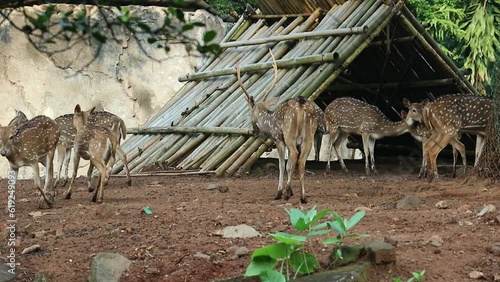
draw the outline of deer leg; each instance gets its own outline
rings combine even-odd
[[[277,193],[275,199],[276,200],[278,200],[282,198],[283,190],[283,179],[285,168],[285,151],[286,149],[284,143],[281,141],[277,141],[276,144],[279,160],[279,181]]]
[[[31,168],[32,167],[34,175],[34,182],[37,189],[40,193],[40,197],[41,197],[38,203],[38,209],[42,209],[44,205],[43,204],[45,201],[50,208],[52,205],[52,203],[47,197],[44,190],[42,188],[39,171],[39,168],[38,161],[34,161],[30,163]]]
[[[121,144],[120,146],[117,142],[116,151],[120,159],[124,165],[124,169],[126,174],[128,187],[129,185],[130,187],[132,182],[131,180],[128,166],[128,162],[127,157],[123,150],[122,149]],[[111,164],[111,168],[112,166],[114,164]],[[319,157],[319,152],[318,155]],[[321,144],[320,145],[321,147]]]
[[[344,173],[348,173],[349,172],[344,162],[340,149],[342,144],[344,143],[348,136],[348,134],[343,133],[339,133],[340,135],[335,141],[333,145],[334,152],[336,155],[338,159],[341,166],[342,170]]]
[[[87,172],[87,180],[88,192],[93,192],[95,190],[92,186],[91,184],[92,180],[92,174],[94,166],[91,161],[89,164],[89,166]],[[98,177],[98,184],[100,181],[100,174]]]
[[[438,155],[447,144],[449,144],[454,135],[442,133],[438,133],[432,135],[430,139],[426,142],[428,145],[428,152],[429,156],[428,160],[430,164],[431,170],[432,170],[431,179],[438,179],[437,160]]]
[[[427,161],[425,153],[424,146],[425,140],[422,140],[422,145],[421,143],[422,151],[422,162],[420,170],[418,176],[420,178],[424,177],[425,179],[427,176]]]
[[[370,169],[369,164],[370,152],[369,148],[370,144],[370,139],[369,134],[365,133],[362,136],[363,144],[363,148],[365,155],[365,171],[367,175],[370,175]]]
[[[374,139],[369,138],[369,150],[370,154],[371,170],[376,174],[377,172],[375,166],[374,149],[376,140]]]
[[[71,148],[66,148],[64,159],[64,165],[63,163],[64,169],[64,178],[62,179],[61,186],[65,186],[67,184],[68,178],[68,173],[70,160],[71,158],[72,148],[70,147]]]
[[[76,177],[80,159],[80,157],[77,152],[78,152],[76,148],[75,147],[75,151],[73,155],[73,171],[72,178],[71,180],[68,188],[63,195],[65,199],[71,199],[72,188],[74,181]]]
[[[307,139],[302,145],[301,151],[298,162],[298,169],[300,178],[301,188],[301,203],[303,204],[307,203],[305,192],[305,185],[304,181],[305,171],[305,167],[307,160],[308,156],[312,146],[311,142],[307,142]]]
[[[484,141],[484,136],[483,136],[479,134],[476,137],[475,157],[474,167],[476,167],[477,166],[481,156],[484,146],[485,142]]]
[[[284,199],[287,200],[293,195],[293,192],[291,186],[292,179],[294,170],[297,163],[299,152],[296,147],[297,146],[288,146],[289,150],[289,158],[287,166],[287,179],[286,190],[284,195]],[[295,142],[295,140],[292,141]]]
[[[330,165],[332,148],[335,141],[337,140],[339,131],[336,129],[335,129],[331,131],[329,135],[328,148],[328,156],[327,160],[326,173],[329,173],[330,171]]]
[[[56,147],[58,159],[57,166],[57,176],[54,184],[54,188],[56,188],[60,183],[61,178],[61,174],[65,157],[65,148],[62,146],[58,146]]]
[[[458,152],[460,152],[462,158],[463,166],[463,171],[465,174],[467,165],[466,162],[466,156],[465,147],[463,143],[462,144],[456,136],[455,138],[451,138],[450,143],[453,147],[453,159],[454,157],[453,166],[453,172],[452,177],[456,177],[456,160],[458,156]]]
[[[319,161],[320,159],[320,153],[322,142],[323,133],[319,132],[321,131],[316,131],[314,135],[314,139],[315,155],[315,161]]]
[[[103,192],[105,180],[107,177],[107,173],[106,166],[103,160],[92,159],[92,163],[94,163],[95,167],[99,170],[100,174],[100,181],[92,199],[92,202],[101,203],[102,203],[103,197]]]

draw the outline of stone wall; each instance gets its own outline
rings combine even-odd
[[[192,72],[203,63],[206,58],[195,52],[188,53],[184,45],[179,43],[172,44],[168,53],[142,41],[145,51],[155,59],[148,58],[135,40],[124,36],[121,44],[113,42],[107,43],[97,57],[89,66],[85,65],[93,59],[92,49],[82,43],[67,51],[49,55],[38,51],[32,46],[25,35],[11,26],[7,21],[0,26],[0,95],[2,102],[0,106],[0,124],[5,125],[15,116],[15,109],[23,111],[30,118],[40,114],[53,118],[73,111],[78,102],[84,110],[94,106],[112,112],[123,118],[128,128],[142,125],[170,99],[184,85],[176,79],[181,75]],[[219,42],[229,27],[219,19],[202,10],[186,13],[186,19],[205,22],[208,28],[217,31]],[[160,8],[137,8],[151,20],[161,16]],[[6,177],[9,165],[3,156],[0,160],[0,177]],[[20,170],[20,178],[31,177],[31,168],[25,168]],[[193,30],[192,35],[201,40],[205,29]],[[25,21],[21,13],[13,17],[16,23],[20,25]]]

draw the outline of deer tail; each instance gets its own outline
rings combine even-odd
[[[300,147],[304,141],[306,134],[306,127],[304,123],[305,123],[306,119],[306,113],[305,108],[303,103],[299,99],[299,110],[297,114],[296,127],[296,137],[297,135],[296,142],[297,146]]]
[[[122,137],[124,141],[125,140],[127,132],[126,133],[127,129],[126,126],[123,120],[121,119],[120,118],[120,123],[121,139]]]

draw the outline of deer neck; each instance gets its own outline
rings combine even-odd
[[[268,137],[275,139],[280,135],[280,131],[275,115],[274,117],[274,112],[268,109],[264,105],[257,103],[252,113],[252,118],[253,122],[258,128],[260,132]]]
[[[372,134],[372,136],[376,139],[382,138],[384,137],[397,136],[403,134],[409,131],[410,131],[411,127],[414,126],[412,122],[403,120],[398,122],[388,121],[390,120],[386,120],[383,122],[379,123],[377,130],[375,130]]]

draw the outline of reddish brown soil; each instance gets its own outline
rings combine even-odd
[[[207,281],[244,273],[250,259],[248,255],[235,260],[225,251],[232,246],[244,246],[251,250],[274,241],[267,234],[271,232],[291,231],[284,208],[298,207],[308,209],[315,205],[320,209],[329,208],[344,216],[352,216],[355,208],[363,206],[373,208],[353,231],[370,234],[370,239],[382,239],[387,236],[398,241],[396,265],[380,267],[373,271],[370,281],[391,281],[392,277],[408,278],[412,271],[426,270],[426,281],[469,281],[468,274],[476,270],[483,272],[488,280],[493,281],[493,275],[500,274],[500,258],[488,252],[486,247],[500,240],[499,225],[493,219],[493,214],[480,218],[475,215],[487,204],[500,204],[500,186],[487,186],[479,180],[466,185],[462,179],[451,179],[444,175],[440,181],[431,183],[418,179],[414,173],[402,171],[398,164],[388,164],[380,166],[378,175],[365,178],[361,162],[347,162],[351,172],[348,176],[340,172],[337,163],[333,163],[334,171],[328,175],[323,174],[324,163],[307,165],[313,173],[306,176],[306,186],[309,203],[301,206],[299,202],[299,180],[294,179],[295,194],[289,202],[273,200],[277,183],[277,174],[274,170],[260,175],[252,174],[240,177],[220,178],[209,176],[166,176],[134,177],[132,187],[125,186],[125,178],[113,177],[104,191],[104,201],[118,207],[119,215],[104,219],[96,218],[96,204],[92,204],[83,178],[78,179],[72,200],[63,200],[59,191],[54,209],[48,211],[55,213],[35,218],[27,214],[36,210],[37,198],[31,181],[20,181],[17,190],[18,241],[20,245],[17,252],[19,274],[16,281],[30,281],[36,272],[47,272],[53,281],[83,281],[88,274],[92,257],[99,252],[113,252],[122,254],[133,261],[131,269],[121,281]],[[226,239],[214,234],[223,226],[246,224],[258,229],[264,236],[251,239]],[[424,202],[417,210],[405,211],[396,209],[394,203],[409,193],[417,196]],[[440,248],[421,244],[433,235],[439,235],[445,242]],[[206,189],[210,183],[219,183],[230,188],[226,193]],[[41,244],[41,251],[25,255],[20,254],[21,250],[34,244]],[[436,209],[435,204],[442,200],[448,201],[449,209]],[[327,251],[317,244],[318,255],[324,263]],[[40,238],[33,238],[33,232],[43,230],[50,232]],[[154,215],[141,214],[142,206],[149,206]],[[6,180],[1,180],[2,197],[6,198]],[[158,268],[159,274],[146,274],[148,268]],[[198,252],[209,255],[210,259],[195,257]]]

